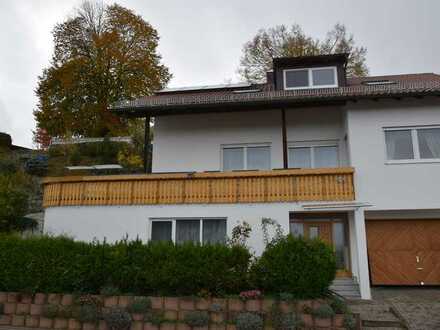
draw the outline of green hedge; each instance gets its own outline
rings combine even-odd
[[[256,261],[251,270],[251,281],[254,286],[262,290],[266,293],[278,294],[283,293],[287,293],[291,294],[293,298],[317,298],[327,293],[326,291],[334,279],[336,274],[336,265],[335,256],[331,247],[325,243],[319,240],[310,240],[299,238],[295,238],[290,235],[279,240],[274,244],[269,244],[262,256]]]
[[[188,296],[202,294],[222,295],[235,294],[248,289],[258,289],[263,291],[265,295],[289,294],[292,298],[315,298],[324,295],[335,276],[336,264],[333,251],[328,245],[318,240],[305,240],[288,236],[268,245],[263,255],[251,264],[252,256],[246,248],[238,246],[210,245],[203,246],[191,244],[176,245],[169,243],[151,243],[145,244],[139,241],[121,241],[111,245],[101,242],[85,243],[62,237],[21,238],[17,236],[0,235],[0,291],[35,292],[44,292],[99,293],[104,288],[112,287],[123,293],[146,295]]]
[[[139,241],[122,241],[112,245],[98,242],[89,243],[77,242],[67,238],[56,238],[46,237],[25,239],[14,236],[0,235],[0,291],[37,292],[81,292],[98,293],[102,287],[111,285],[117,287],[121,292],[143,295],[195,295],[201,292],[217,295],[234,294],[247,288],[249,267],[251,256],[247,249],[240,247],[229,247],[221,245],[212,245],[202,246],[190,244],[176,245],[165,243],[155,243],[145,244]]]

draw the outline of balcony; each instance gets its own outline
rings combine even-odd
[[[91,205],[144,205],[177,204],[253,203],[316,201],[353,201],[355,197],[353,182],[354,168],[326,168],[324,169],[297,169],[262,171],[217,172],[153,174],[147,175],[76,176],[72,177],[53,177],[44,179],[44,207]]]

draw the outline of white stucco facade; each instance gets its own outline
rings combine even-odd
[[[348,231],[350,252],[350,266],[353,276],[358,280],[362,297],[366,299],[371,298],[366,239],[365,218],[386,218],[403,219],[440,218],[440,203],[438,191],[440,184],[440,162],[410,162],[395,164],[387,163],[384,128],[433,125],[440,125],[440,104],[439,99],[371,101],[349,103],[343,107],[300,108],[286,110],[287,145],[314,142],[333,142],[339,147],[339,165],[355,167],[355,181],[356,205],[346,209],[324,209],[319,212],[344,212],[348,214]],[[222,145],[266,144],[270,146],[270,165],[272,169],[283,168],[281,110],[275,110],[163,116],[155,118],[153,158],[153,172],[222,171]],[[55,234],[66,234],[80,240],[90,241],[95,238],[112,242],[124,237],[148,240],[150,232],[150,218],[190,218],[217,217],[227,219],[227,230],[228,236],[238,221],[247,221],[253,228],[248,244],[258,256],[264,249],[261,227],[261,219],[266,217],[278,220],[285,233],[289,233],[289,212],[305,211],[302,203],[255,203],[250,204],[208,204],[174,205],[54,207],[46,209],[45,222],[45,231]]]
[[[151,219],[170,218],[225,218],[227,222],[227,232],[229,237],[233,227],[239,222],[246,221],[251,225],[252,229],[248,244],[252,251],[259,255],[264,251],[264,246],[261,228],[261,221],[263,217],[275,219],[280,223],[285,233],[289,233],[289,212],[301,209],[300,205],[295,203],[255,203],[251,204],[219,204],[215,205],[201,204],[188,205],[124,206],[78,206],[47,208],[45,222],[45,231],[57,235],[63,234],[80,240],[91,241],[95,239],[111,242],[117,241],[126,236],[130,239],[138,238],[144,241],[148,240],[150,233]]]
[[[391,127],[402,127],[440,125],[440,105],[438,100],[422,100],[414,99],[407,101],[384,101],[376,102],[372,101],[347,106],[347,119],[349,152],[351,160],[351,164],[355,169],[355,183],[357,200],[370,203],[372,207],[368,210],[416,210],[439,209],[440,201],[438,197],[438,188],[440,184],[440,162],[411,162],[394,164],[387,162],[384,128]]]
[[[153,151],[153,172],[220,171],[222,166],[221,155],[221,148],[225,145],[256,144],[266,144],[271,146],[271,169],[283,168],[282,145],[281,112],[277,109],[265,111],[229,112],[221,113],[166,116],[156,118],[154,131],[155,137]],[[339,153],[340,163],[343,167],[348,163],[344,138],[345,134],[344,124],[345,118],[344,109],[336,107],[292,109],[286,111],[286,117],[287,139],[288,143],[318,141],[331,141],[339,144]]]

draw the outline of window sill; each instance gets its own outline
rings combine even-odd
[[[440,159],[413,159],[411,160],[389,160],[385,162],[385,165],[393,165],[412,164],[433,164],[440,163]]]

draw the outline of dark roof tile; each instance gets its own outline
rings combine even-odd
[[[255,84],[249,87],[250,92],[235,92],[229,88],[212,91],[191,91],[157,94],[130,101],[124,101],[114,105],[111,109],[117,113],[132,112],[155,112],[156,114],[185,107],[208,107],[234,104],[239,105],[262,103],[280,102],[297,103],[306,103],[311,101],[330,100],[351,100],[363,98],[394,97],[420,95],[440,95],[440,75],[432,73],[423,73],[419,74],[412,74],[362,77],[358,78],[349,78],[346,86],[334,88],[307,89],[297,90],[275,90],[271,84]],[[365,82],[379,81],[392,80],[392,84],[381,84],[369,85]]]

